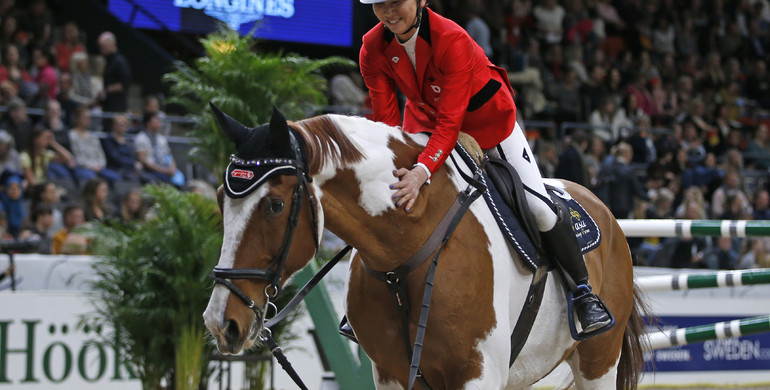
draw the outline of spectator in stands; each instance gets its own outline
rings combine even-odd
[[[534,7],[532,11],[537,30],[537,35],[540,40],[548,44],[557,44],[561,42],[563,33],[562,27],[566,13],[563,7],[555,0],[545,0],[541,3],[539,2]]]
[[[710,51],[705,59],[705,64],[700,75],[700,77],[697,81],[700,88],[707,87],[718,90],[726,86],[727,82],[727,77],[722,66],[720,54],[716,51]]]
[[[58,67],[61,72],[70,72],[71,59],[73,54],[86,51],[80,40],[80,32],[77,25],[74,21],[70,21],[64,24],[59,41],[55,46],[56,58],[56,62]]]
[[[711,237],[679,237],[675,238],[669,238],[664,241],[658,253],[656,265],[660,266],[674,268],[704,268],[703,261],[704,253],[710,247]],[[689,203],[685,205],[685,212],[683,216],[686,219],[702,219],[702,211],[697,203]]]
[[[675,43],[676,35],[674,26],[671,22],[669,15],[662,15],[656,19],[654,28],[652,32],[653,48],[658,55],[675,54]]]
[[[753,209],[752,219],[757,220],[770,220],[770,195],[767,189],[761,188],[756,190],[754,194],[752,203]]]
[[[606,82],[607,73],[603,65],[599,64],[594,64],[590,69],[588,80],[580,85],[580,94],[588,103],[586,108],[589,113],[594,111],[599,108],[601,103],[605,98],[609,98],[609,91]]]
[[[486,22],[481,17],[483,10],[484,3],[480,0],[476,0],[474,1],[470,1],[464,13],[467,17],[467,19],[463,25],[464,28],[468,33],[484,51],[488,58],[492,59],[493,53],[492,45],[490,39],[490,29]]]
[[[752,211],[751,205],[747,195],[742,188],[740,172],[736,171],[726,171],[723,184],[716,190],[714,192],[711,199],[711,215],[715,218],[720,219],[722,215],[726,212],[729,206],[728,199],[731,195],[736,195],[741,203],[741,207],[750,214]]]
[[[767,71],[767,64],[765,60],[761,59],[757,59],[752,61],[752,69],[747,78],[746,85],[746,96],[751,99],[757,102],[761,107],[766,109],[770,108],[770,75]]]
[[[542,177],[547,178],[555,177],[555,171],[559,162],[556,145],[552,142],[544,141],[539,146],[539,150],[537,154],[538,158],[538,165]]]
[[[707,201],[701,188],[693,186],[685,189],[682,196],[682,200],[674,212],[674,218],[685,218],[685,214],[689,205],[695,204],[701,212],[699,215],[689,219],[704,219],[707,217],[706,210],[710,210],[710,205]]]
[[[633,151],[630,145],[624,142],[621,142],[614,147],[612,160],[603,164],[599,173],[598,186],[596,193],[600,198],[608,207],[616,218],[621,219],[628,218],[633,209],[634,199],[649,200],[647,195],[635,172],[629,164],[633,157]]]
[[[613,5],[611,0],[599,0],[595,5],[597,14],[604,23],[606,33],[609,35],[623,35],[627,27],[626,22],[622,19]]]
[[[31,78],[22,61],[21,62],[19,47],[14,44],[3,46],[2,57],[2,65],[0,65],[0,81],[10,80],[20,88],[21,82],[32,82]]]
[[[752,219],[753,211],[747,208],[742,198],[737,194],[732,194],[727,197],[726,202],[725,212],[721,215],[715,217],[724,220],[743,220]]]
[[[112,130],[106,138],[102,138],[101,142],[107,162],[107,167],[121,175],[123,180],[132,181],[138,181],[142,170],[142,165],[137,159],[133,146],[125,136],[129,123],[128,117],[124,114],[118,114],[113,119],[113,126]]]
[[[55,183],[50,181],[48,182],[40,183],[32,187],[30,209],[34,210],[40,207],[45,207],[51,209],[52,219],[51,226],[48,230],[49,236],[51,236],[57,231],[63,227],[63,222],[62,205],[60,192],[62,191]]]
[[[338,73],[331,77],[329,84],[330,102],[336,111],[356,113],[365,113],[371,118],[371,114],[367,111],[371,111],[369,96],[364,87],[363,79],[358,69],[349,71]]]
[[[185,189],[188,192],[198,194],[208,199],[212,200],[216,200],[217,195],[217,189],[207,181],[198,179],[194,179],[187,182]]]
[[[103,221],[113,216],[114,212],[109,204],[109,187],[106,181],[96,178],[88,181],[83,188],[82,195],[84,217],[86,221]]]
[[[708,152],[712,152],[719,156],[723,155],[726,151],[727,145],[726,141],[730,132],[732,129],[732,122],[728,117],[728,108],[726,104],[722,103],[718,103],[714,106],[712,124],[709,130],[705,135],[704,144]]]
[[[47,102],[45,114],[41,119],[38,125],[39,126],[51,131],[54,137],[54,142],[61,146],[69,152],[71,152],[71,147],[69,137],[69,127],[64,123],[61,105],[58,100],[51,99]]]
[[[72,149],[72,154],[76,162],[75,173],[76,182],[81,185],[89,180],[100,177],[112,183],[121,179],[120,175],[106,166],[107,161],[99,139],[88,129],[91,123],[91,117],[88,107],[80,106],[76,109],[75,116],[75,125],[70,131],[69,136]]]
[[[53,16],[45,1],[47,0],[28,0],[25,8],[25,12],[19,14],[19,24],[21,28],[28,32],[30,36],[30,44],[37,45],[44,43],[48,49],[53,49],[53,42],[50,38],[51,33],[50,28],[53,22]],[[46,28],[48,36],[46,37]]]
[[[0,182],[4,182],[4,179],[11,175],[23,176],[23,171],[21,165],[19,153],[13,148],[13,139],[10,134],[0,128]]]
[[[562,179],[569,180],[584,186],[590,185],[590,179],[585,161],[584,153],[588,145],[588,138],[583,130],[577,128],[569,137],[569,143],[564,150],[558,157],[558,164],[553,176]]]
[[[721,237],[716,240],[718,244],[704,254],[703,264],[706,268],[713,269],[732,270],[737,269],[739,262],[739,253],[734,248],[736,245],[732,237]]]
[[[0,204],[7,216],[8,228],[8,233],[17,238],[21,231],[26,215],[26,211],[22,192],[22,181],[20,177],[11,174],[4,182],[4,188],[0,196]]]
[[[767,237],[752,237],[747,239],[747,244],[746,242],[747,249],[741,258],[736,268],[740,269],[765,268],[770,267],[770,252],[768,252],[768,241]]]
[[[63,114],[63,122],[67,127],[71,127],[74,121],[74,114],[75,110],[80,104],[72,97],[73,93],[72,90],[73,86],[72,75],[69,73],[61,73],[59,80],[59,94],[57,99],[60,104]]]
[[[7,106],[8,110],[2,121],[0,121],[0,128],[6,130],[13,136],[16,150],[20,152],[27,149],[29,145],[32,128],[31,122],[27,114],[27,106],[23,100],[19,98],[15,98],[10,101]]]
[[[73,53],[71,60],[71,73],[72,88],[68,97],[79,104],[90,107],[96,104],[96,99],[98,92],[94,83],[93,78],[89,70],[88,55],[84,52]]]
[[[51,179],[67,181],[72,180],[72,175],[70,169],[74,168],[74,160],[63,154],[61,149],[56,149],[52,147],[53,139],[52,131],[42,128],[38,128],[33,131],[32,139],[27,149],[20,153],[20,163],[23,170],[27,188],[34,186],[39,183],[43,183]]]
[[[149,94],[144,97],[142,115],[146,113],[156,113],[161,125],[160,130],[161,134],[168,136],[171,131],[171,124],[166,113],[163,111],[162,107],[161,100],[158,94]]]
[[[611,145],[618,140],[620,132],[620,127],[627,124],[623,118],[622,114],[618,114],[614,99],[607,95],[590,115],[588,120],[588,124],[593,126],[592,131],[593,135],[598,138],[607,145]]]
[[[616,114],[613,118],[613,128],[618,130],[617,136],[622,137],[636,127],[642,117],[646,117],[646,114],[638,104],[637,96],[633,94],[626,94],[623,98],[621,106],[617,110]]]
[[[744,154],[747,165],[753,169],[762,170],[768,170],[770,167],[770,136],[767,125],[764,123],[760,123],[755,130],[753,138],[749,141]]]
[[[127,192],[122,199],[118,216],[123,223],[139,222],[144,220],[147,212],[147,208],[142,197],[141,188],[137,187]]]
[[[686,151],[689,163],[697,164],[701,164],[705,158],[706,152],[703,142],[702,132],[697,128],[695,122],[687,120],[682,125],[682,137],[679,145]]]
[[[26,235],[23,239],[38,239],[40,243],[36,252],[42,254],[52,254],[52,238],[51,227],[53,226],[54,220],[51,206],[40,204],[33,208],[32,207],[29,229],[25,231]]]
[[[87,242],[85,237],[72,231],[85,222],[83,209],[81,205],[74,204],[66,207],[64,211],[64,227],[59,230],[52,238],[52,250],[53,254],[86,254],[87,248]]]
[[[557,122],[568,121],[577,121],[582,119],[582,102],[579,89],[579,83],[577,79],[577,73],[574,68],[568,67],[563,67],[561,79],[554,85],[550,93],[549,100],[555,101],[556,107],[555,118]]]
[[[135,139],[135,147],[137,155],[137,159],[142,163],[146,176],[155,181],[170,183],[180,187],[184,185],[184,178],[179,171],[178,171],[166,137],[160,133],[160,122],[157,113],[148,112],[144,115],[143,120],[144,130],[138,134]]]
[[[613,99],[617,107],[620,107],[622,104],[624,96],[624,87],[621,72],[619,68],[612,66],[607,72],[606,82],[607,90],[607,95]]]
[[[604,142],[597,137],[590,137],[589,144],[587,151],[584,155],[584,160],[589,176],[589,183],[588,188],[592,189],[596,187],[598,178],[598,174],[602,163],[606,157],[606,147]]]
[[[0,81],[0,105],[6,105],[13,99],[18,97],[18,92],[16,86],[12,82],[8,80],[3,80],[5,81]]]
[[[650,116],[657,114],[654,104],[652,100],[652,96],[647,86],[647,76],[640,70],[635,74],[626,88],[625,93],[635,98],[637,107],[643,111],[645,115]]]
[[[697,162],[695,158],[688,162],[688,168],[683,172],[681,180],[683,188],[687,189],[693,186],[700,188],[704,194],[711,194],[715,189],[721,183],[724,172],[716,165],[716,156],[712,153],[707,153],[702,162]]]
[[[111,32],[107,31],[101,34],[98,39],[98,43],[101,54],[105,56],[106,62],[103,74],[103,83],[104,89],[98,94],[102,102],[102,110],[106,112],[128,112],[128,93],[131,83],[131,73],[129,65],[126,59],[118,50],[116,38]],[[106,129],[104,130],[109,130],[109,124]]]
[[[644,202],[639,202],[639,207],[644,207],[641,218],[650,219],[668,219],[673,218],[673,212],[672,208],[675,194],[670,190],[666,188],[659,188],[656,192],[650,203]],[[660,237],[648,237],[641,239],[642,240],[629,238],[627,239],[638,264],[654,266],[657,259],[657,253],[660,248]]]
[[[744,42],[744,56],[753,59],[765,60],[768,53],[768,43],[764,33],[762,33],[758,25],[758,21],[755,19],[749,20],[749,33]]]

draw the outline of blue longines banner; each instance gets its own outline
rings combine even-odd
[[[745,370],[770,370],[770,332],[720,340],[714,340],[682,346],[657,350],[645,353],[645,361],[648,372],[651,372],[651,362],[654,358],[654,370],[660,372],[680,371]],[[704,317],[680,316],[660,316],[660,325],[663,330],[711,324],[718,322],[729,321],[742,318],[738,317],[712,316]],[[647,333],[656,329],[648,327]]]
[[[347,47],[352,46],[353,4],[351,0],[109,0],[109,10],[125,23],[137,28],[161,30],[166,29],[187,33],[206,34],[216,29],[219,21],[226,23],[233,29],[243,34],[249,33],[255,23],[259,23],[255,36],[263,39]]]

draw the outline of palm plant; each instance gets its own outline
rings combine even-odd
[[[206,165],[217,175],[221,174],[235,148],[217,125],[208,103],[213,102],[235,119],[242,123],[254,125],[268,122],[273,106],[279,107],[288,119],[299,119],[309,116],[327,103],[326,89],[327,83],[321,72],[333,69],[356,67],[356,63],[344,57],[330,57],[325,59],[315,60],[295,55],[285,55],[281,53],[260,53],[253,50],[253,39],[249,36],[241,36],[235,31],[224,29],[201,39],[207,55],[196,60],[192,66],[177,61],[174,71],[165,75],[163,80],[170,84],[171,96],[169,101],[179,104],[192,115],[198,124],[187,133],[195,140],[189,156]]]
[[[107,337],[127,353],[128,358],[136,367],[144,389],[156,389],[164,378],[167,383],[174,383],[177,389],[197,389],[206,369],[211,345],[205,341],[205,331],[200,316],[207,304],[211,284],[206,277],[215,264],[222,243],[221,218],[216,202],[196,194],[180,192],[172,187],[149,186],[145,190],[154,202],[150,219],[129,226],[116,223],[98,223],[86,228],[85,232],[92,240],[92,253],[100,256],[93,266],[98,277],[91,286],[97,293],[96,310],[87,317],[86,322],[98,324],[107,323],[115,332]]]

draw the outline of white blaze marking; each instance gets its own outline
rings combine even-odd
[[[259,188],[252,194],[244,198],[234,199],[225,196],[223,204],[223,218],[224,234],[221,252],[217,268],[232,268],[235,260],[235,255],[247,225],[257,204],[267,195],[269,187],[265,185]],[[224,313],[230,290],[218,284],[214,289],[207,307],[203,315],[205,325],[210,331],[218,330],[224,322]]]

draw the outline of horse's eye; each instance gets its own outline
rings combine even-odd
[[[269,215],[273,215],[278,214],[282,212],[284,208],[284,201],[279,199],[270,199],[267,204],[266,209],[266,214]]]

